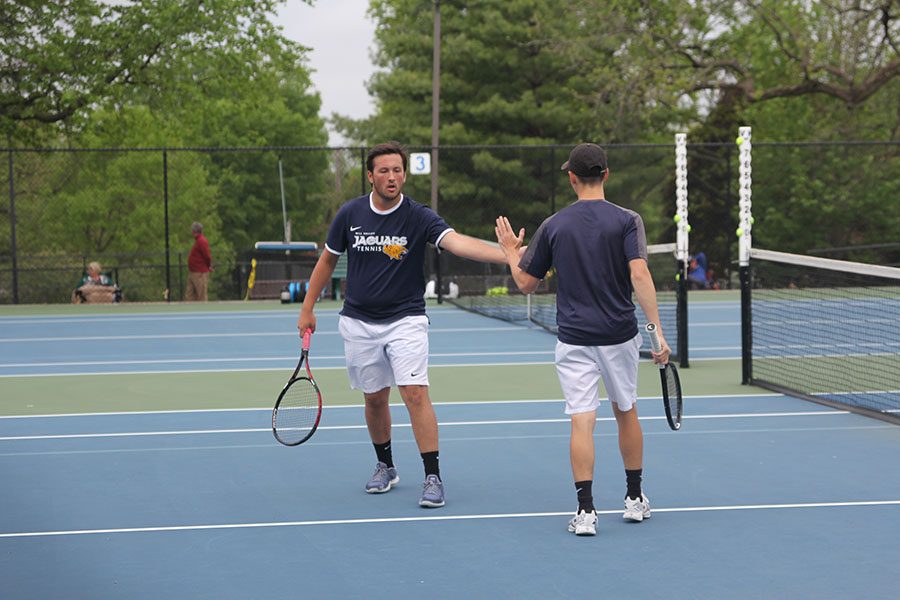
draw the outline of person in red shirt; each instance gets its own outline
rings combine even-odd
[[[203,227],[201,223],[195,221],[190,227],[195,240],[188,257],[188,273],[186,296],[186,301],[200,301],[204,302],[208,300],[207,294],[209,274],[212,269],[212,262],[210,248],[207,238],[203,234]]]

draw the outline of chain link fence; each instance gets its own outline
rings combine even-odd
[[[202,222],[212,247],[214,269],[210,281],[210,299],[231,300],[246,298],[252,258],[257,260],[259,280],[280,283],[309,277],[315,257],[254,251],[257,241],[324,241],[329,223],[344,200],[369,192],[364,164],[367,148],[294,148],[2,149],[6,167],[0,170],[0,250],[0,303],[67,303],[88,262],[96,261],[117,277],[126,302],[183,300],[192,221]],[[900,263],[897,233],[900,229],[900,142],[792,143],[753,143],[753,246],[883,264]],[[545,146],[448,146],[439,148],[437,211],[461,233],[492,240],[495,218],[502,213],[530,236],[545,218],[574,200],[567,178],[559,171],[572,145]],[[688,143],[688,190],[692,252],[704,251],[720,287],[735,285],[738,151],[734,143]],[[607,199],[642,214],[650,244],[675,242],[675,144],[606,145],[610,164]],[[431,177],[409,174],[404,192],[424,205],[431,205]],[[429,147],[410,147],[410,152],[431,152]],[[432,259],[425,270],[436,268]]]

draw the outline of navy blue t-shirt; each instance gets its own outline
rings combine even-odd
[[[603,200],[580,200],[547,218],[537,230],[519,264],[524,271],[542,280],[553,266],[557,277],[557,313],[558,339],[564,343],[589,346],[613,345],[626,342],[637,334],[638,328],[632,296],[629,261],[638,258],[647,259],[646,235],[641,217],[635,212]]]
[[[326,250],[338,255],[347,252],[347,274],[345,296],[342,315],[369,322],[391,322],[406,316],[425,314],[425,300],[424,261],[427,242],[438,245],[443,236],[453,230],[435,212],[404,195],[394,208],[386,212],[376,210],[371,203],[370,194],[350,200],[340,208],[330,227],[326,242]]]

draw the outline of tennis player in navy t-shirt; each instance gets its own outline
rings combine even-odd
[[[425,313],[424,262],[427,242],[467,259],[506,264],[506,255],[501,249],[456,232],[435,212],[401,193],[407,172],[408,156],[404,148],[395,141],[374,146],[367,156],[367,177],[372,186],[371,193],[349,201],[340,208],[329,229],[325,248],[313,271],[298,322],[300,333],[317,328],[313,305],[332,275],[339,256],[347,253],[347,273],[344,303],[339,322],[351,386],[364,392],[366,421],[377,459],[375,471],[365,488],[368,493],[384,493],[399,481],[391,450],[391,416],[389,408],[390,388],[396,384],[409,413],[414,434],[424,464],[425,482],[419,504],[424,507],[444,506],[444,491],[439,469],[438,424],[428,391],[428,319]]]
[[[524,228],[516,236],[506,216],[497,218],[496,235],[505,252],[516,284],[525,293],[531,293],[552,267],[557,273],[557,326],[556,368],[571,420],[570,458],[579,506],[568,528],[577,535],[595,535],[597,519],[592,494],[594,459],[594,428],[599,400],[599,381],[602,376],[618,426],[619,445],[626,473],[625,520],[639,522],[650,517],[649,501],[641,490],[643,439],[636,408],[639,349],[641,342],[632,296],[633,291],[647,318],[659,326],[656,292],[647,263],[647,247],[643,223],[639,214],[606,201],[603,186],[609,175],[606,153],[597,144],[580,144],[572,151],[567,162],[562,165],[579,200],[546,219],[536,231],[523,257],[518,254],[524,240]],[[660,334],[661,352],[653,353],[654,363],[666,364],[671,350]]]

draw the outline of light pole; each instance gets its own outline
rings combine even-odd
[[[440,103],[440,69],[441,47],[441,27],[440,0],[433,0],[433,72],[432,95],[432,125],[431,148],[431,209],[438,212],[438,167],[439,153],[438,149],[439,141]]]
[[[439,132],[440,114],[440,73],[441,39],[440,0],[433,0],[433,70],[432,93],[432,126],[431,149],[431,207],[433,211],[438,212]],[[439,304],[443,302],[442,279],[439,251],[435,247],[434,258],[434,267],[436,280],[437,298]]]

